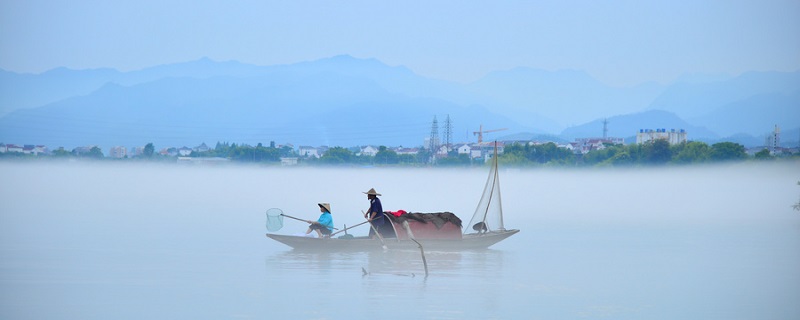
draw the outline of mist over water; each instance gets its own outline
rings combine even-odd
[[[254,319],[414,319],[421,318],[452,319],[520,318],[531,319],[788,319],[800,316],[800,213],[790,208],[800,197],[800,165],[793,163],[742,163],[726,165],[633,169],[501,169],[500,174],[505,226],[522,232],[484,251],[426,252],[430,276],[425,278],[419,252],[399,251],[360,253],[303,253],[264,237],[266,209],[276,207],[293,216],[315,220],[319,214],[317,202],[330,202],[336,227],[362,222],[361,211],[369,206],[364,192],[373,187],[382,195],[383,209],[425,212],[450,211],[469,221],[481,194],[489,169],[286,168],[234,166],[201,166],[89,163],[0,163],[0,319],[141,319],[145,318]],[[307,224],[286,219],[281,234],[304,233]],[[359,227],[351,233],[364,236],[368,229]],[[362,267],[372,273],[363,277]]]

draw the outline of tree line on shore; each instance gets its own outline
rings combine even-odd
[[[519,143],[507,144],[498,159],[503,166],[549,166],[572,167],[595,166],[631,166],[710,163],[714,162],[756,160],[771,160],[779,158],[800,159],[800,153],[775,157],[766,148],[752,156],[748,155],[743,145],[731,142],[722,142],[709,145],[703,142],[693,141],[672,145],[665,140],[656,140],[643,144],[606,144],[603,149],[589,151],[585,154],[577,154],[568,149],[559,147],[553,142],[535,145]],[[416,154],[399,154],[384,146],[380,146],[375,155],[363,155],[346,148],[337,146],[327,149],[320,157],[302,157],[300,165],[411,166],[479,166],[484,164],[483,159],[474,159],[466,155],[452,151],[446,156],[431,157],[431,152],[423,148]],[[282,158],[299,156],[293,148],[286,146],[280,147],[229,143],[218,143],[215,148],[202,152],[194,151],[188,156],[195,157],[221,157],[234,162],[268,164],[279,164]],[[66,151],[62,149],[54,151],[46,158],[80,158],[114,160],[163,161],[175,161],[177,157],[162,155],[156,152],[152,143],[148,143],[141,154],[134,157],[119,159],[105,157],[98,147],[91,148],[88,152],[80,153]],[[5,158],[43,158],[24,154],[7,152],[0,154]]]
[[[741,161],[750,159],[759,160],[770,160],[778,158],[772,155],[768,149],[761,150],[752,157],[748,155],[744,146],[740,144],[731,142],[721,142],[710,145],[703,142],[693,141],[672,145],[665,140],[656,140],[642,144],[606,144],[603,149],[593,150],[583,155],[577,155],[566,149],[558,148],[555,144],[529,145],[514,144],[506,147],[504,153],[498,157],[501,163],[524,166],[529,165],[584,166],[625,166],[648,165],[689,164],[731,161]],[[787,158],[800,158],[800,154],[793,154]]]

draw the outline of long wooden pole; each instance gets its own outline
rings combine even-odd
[[[281,216],[282,216],[296,220],[305,222],[311,224],[312,224],[316,221],[312,221],[298,218],[284,214],[281,214]],[[338,230],[340,229],[334,227],[333,229]]]
[[[342,230],[332,233],[331,236],[335,235],[339,233],[343,232],[361,225],[368,223],[370,221],[365,221],[358,224],[354,225],[350,227],[347,227]]]
[[[428,268],[426,258],[425,256],[423,247],[420,242],[417,241],[414,236],[409,225],[408,221],[403,221],[403,226],[406,231],[409,238],[417,244],[420,250],[424,267],[425,271],[425,275],[427,279],[428,276]]]
[[[385,250],[388,250],[388,247],[387,247],[383,238],[381,235],[371,222],[368,215],[362,210],[363,215],[364,213],[365,218],[370,225],[372,229],[375,233],[376,235],[379,239],[382,244],[382,248]]]

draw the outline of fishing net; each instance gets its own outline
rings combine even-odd
[[[267,230],[273,232],[277,231],[281,229],[283,225],[283,213],[281,209],[275,208],[271,208],[266,211],[266,226]]]
[[[464,226],[464,233],[477,233],[500,230],[505,230],[503,223],[498,169],[497,162],[497,151],[495,146],[495,151],[489,176],[486,183],[483,193],[475,212],[469,223]]]

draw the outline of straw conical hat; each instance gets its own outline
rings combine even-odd
[[[330,204],[328,203],[318,203],[319,206],[324,209],[328,212],[331,213]]]
[[[376,192],[377,191],[373,188],[372,187],[369,191],[365,192],[362,192],[369,195],[372,195],[381,196],[381,194]]]

